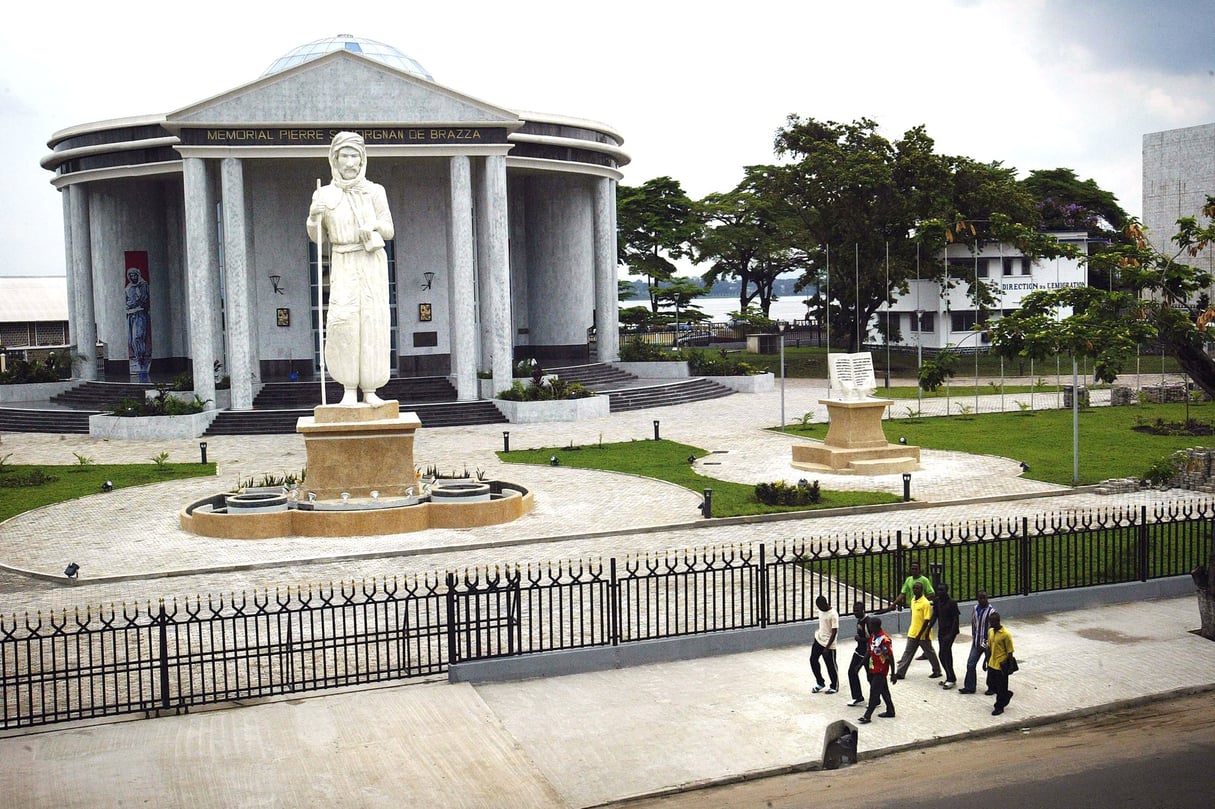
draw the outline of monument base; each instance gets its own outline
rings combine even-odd
[[[858,400],[818,400],[828,408],[829,420],[828,433],[823,443],[795,445],[792,449],[792,465],[798,469],[828,473],[846,473],[878,475],[917,471],[919,467],[920,447],[887,443],[881,424],[882,415],[894,400],[865,398]]]
[[[352,498],[370,497],[373,490],[383,497],[396,497],[419,492],[413,457],[414,436],[421,423],[414,413],[399,414],[399,402],[391,400],[376,406],[361,404],[355,406],[327,405],[317,406],[312,417],[300,417],[296,430],[304,436],[307,456],[307,476],[302,487],[303,491],[314,495],[317,500],[338,500],[344,492]]]

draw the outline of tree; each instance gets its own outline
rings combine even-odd
[[[774,188],[770,166],[754,166],[745,168],[745,178],[733,191],[723,194],[711,194],[698,202],[705,225],[693,243],[695,263],[712,262],[711,267],[701,277],[709,286],[724,278],[737,278],[739,282],[739,309],[744,312],[756,298],[764,318],[769,314],[777,278],[787,273],[804,271],[808,266],[808,257],[790,240],[794,231],[782,210],[781,201]]]
[[[1023,299],[1021,308],[996,322],[991,329],[993,349],[1007,357],[1021,356],[1040,359],[1060,352],[1093,359],[1096,379],[1111,383],[1143,342],[1154,341],[1175,359],[1187,375],[1209,396],[1215,397],[1215,362],[1205,350],[1215,342],[1215,309],[1207,307],[1206,293],[1213,281],[1211,273],[1178,260],[1185,256],[1192,258],[1215,243],[1215,197],[1208,196],[1200,218],[1188,217],[1177,220],[1178,232],[1171,239],[1177,250],[1165,254],[1152,247],[1141,224],[1132,218],[1123,230],[1123,242],[1088,257],[1086,262],[1110,274],[1110,288],[1091,287],[1035,291]]]
[[[690,243],[698,231],[699,224],[694,205],[676,180],[665,176],[649,180],[639,187],[620,186],[617,193],[618,245],[618,260],[627,266],[629,274],[646,278],[650,291],[651,311],[658,312],[658,299],[654,296],[659,283],[671,279],[677,268],[673,261],[690,256]]]
[[[660,306],[671,306],[674,310],[674,320],[677,330],[681,312],[685,313],[684,321],[697,320],[702,320],[706,317],[701,309],[691,302],[696,298],[701,296],[708,292],[707,288],[690,279],[682,277],[673,277],[669,283],[651,290],[652,297],[659,302]]]
[[[921,125],[909,130],[893,143],[879,134],[875,122],[865,118],[847,125],[791,116],[776,134],[774,146],[777,156],[791,161],[770,169],[788,221],[795,223],[794,244],[812,259],[797,288],[816,286],[827,299],[828,315],[834,334],[847,334],[850,348],[857,351],[864,329],[878,311],[906,289],[920,266],[923,278],[938,280],[948,289],[959,283],[937,262],[917,265],[920,244],[926,246],[930,256],[945,246],[946,233],[975,247],[997,237],[996,225],[1008,233],[1015,232],[1030,250],[1049,246],[1033,237],[1038,219],[1031,194],[1017,187],[1014,168],[935,154],[934,143]],[[965,283],[979,310],[991,296],[982,284]]]
[[[1048,230],[1083,230],[1095,235],[1099,233],[1112,240],[1128,223],[1128,215],[1118,204],[1117,199],[1112,193],[1100,188],[1092,178],[1081,182],[1070,168],[1056,168],[1049,170],[1034,170],[1019,184],[1034,197],[1042,219],[1041,227]]]

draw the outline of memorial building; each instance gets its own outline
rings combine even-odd
[[[328,258],[319,256],[304,227],[313,190],[330,179],[328,147],[337,131],[355,131],[367,142],[368,177],[386,188],[396,233],[388,243],[393,370],[399,376],[449,376],[461,401],[478,398],[478,372],[492,375],[495,391],[509,386],[513,360],[534,358],[543,364],[617,359],[616,186],[627,159],[619,133],[601,123],[558,115],[511,111],[438,84],[420,65],[394,48],[371,40],[343,35],[303,45],[274,62],[260,78],[171,112],[83,124],[53,134],[43,165],[62,194],[69,320],[79,376],[126,379],[193,371],[196,393],[212,400],[216,377],[230,376],[233,410],[250,409],[261,382],[316,376],[327,287]]]

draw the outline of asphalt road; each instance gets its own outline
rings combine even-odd
[[[1206,693],[1059,723],[875,758],[841,770],[798,773],[684,793],[664,798],[631,802],[628,809],[722,809],[729,808],[800,809],[811,806],[935,809],[952,806],[1089,809],[1113,809],[1153,807],[1208,809],[1215,804],[1215,693]]]

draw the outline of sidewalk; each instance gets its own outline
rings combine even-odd
[[[201,809],[298,806],[523,808],[600,806],[633,797],[819,766],[827,723],[837,719],[855,720],[862,710],[847,707],[848,694],[811,694],[807,646],[523,682],[475,686],[434,682],[277,701],[192,715],[57,729],[0,739],[0,793],[9,807],[108,807],[146,804]],[[991,717],[992,698],[941,690],[921,662],[892,690],[898,716],[859,727],[860,759],[967,735],[1028,730],[1042,723],[1139,701],[1215,687],[1215,644],[1186,631],[1199,622],[1193,597],[1135,604],[1133,627],[1125,626],[1128,608],[1086,610],[1024,620],[1004,611],[1023,669],[1012,678],[1015,697],[1004,716]],[[954,657],[964,666],[968,637],[961,636]]]
[[[513,683],[469,685],[436,680],[346,692],[321,692],[174,717],[72,724],[0,737],[0,796],[5,807],[105,807],[146,803],[174,807],[412,806],[417,807],[587,807],[704,784],[818,766],[828,722],[859,717],[844,692],[813,695],[805,646]],[[439,570],[653,553],[697,547],[790,541],[814,543],[849,534],[1095,508],[1136,507],[1160,500],[1210,499],[1190,492],[1141,492],[1107,497],[1023,479],[1015,459],[927,452],[911,486],[916,508],[738,524],[702,520],[698,494],[645,479],[582,470],[503,464],[492,454],[503,446],[500,426],[422,430],[415,445],[417,463],[482,470],[534,489],[536,511],[507,526],[380,537],[227,541],[191,536],[177,528],[176,511],[191,500],[218,492],[238,477],[301,468],[305,454],[300,436],[208,438],[208,455],[219,463],[218,477],[115,491],[32,512],[0,524],[0,565],[45,577],[0,595],[0,613],[9,616],[107,604],[385,576],[423,575]],[[991,698],[941,691],[919,662],[892,690],[899,717],[860,727],[861,758],[959,736],[1008,730],[1171,693],[1215,688],[1215,645],[1187,631],[1199,624],[1193,597],[1019,619],[1012,600],[1003,611],[1023,667],[1012,683],[1016,696],[1004,716],[991,717]],[[579,423],[509,426],[512,449],[647,439],[660,421],[661,436],[714,452],[696,462],[703,474],[736,481],[798,480],[789,448],[800,439],[761,429],[779,421],[779,413],[824,415],[822,385],[791,379],[784,394],[737,395],[694,405],[632,412]],[[3,435],[0,450],[13,463],[71,463],[75,451],[101,462],[143,462],[165,450],[173,460],[198,459],[197,442],[107,442],[83,436]],[[825,489],[858,488],[902,492],[902,477],[820,476]],[[81,564],[81,581],[70,584],[60,573],[68,560]],[[955,663],[964,667],[968,638],[955,645]],[[984,397],[981,409],[999,409],[999,397]],[[945,403],[925,400],[928,413]],[[851,651],[842,643],[841,669]]]

